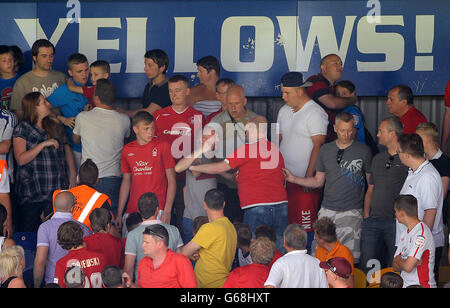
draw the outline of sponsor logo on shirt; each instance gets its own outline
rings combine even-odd
[[[415,242],[415,245],[420,248],[421,246],[422,248],[425,244],[425,237],[421,235],[418,235]]]
[[[152,151],[152,156],[155,157],[157,156],[157,148],[154,148]]]

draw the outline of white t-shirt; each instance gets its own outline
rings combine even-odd
[[[279,110],[277,121],[279,125],[282,138],[280,149],[284,159],[286,168],[296,176],[304,177],[310,160],[311,152],[313,148],[312,136],[327,134],[328,116],[321,106],[310,100],[299,110],[295,113],[289,105],[285,105]]]
[[[320,261],[316,258],[308,255],[306,250],[296,250],[288,253],[281,257],[273,264],[268,277],[264,285],[270,285],[279,288],[328,288],[328,282],[324,270],[319,267]]]
[[[443,205],[443,192],[442,181],[439,173],[429,161],[425,160],[416,171],[410,170],[408,175],[400,192],[400,194],[409,194],[415,196],[418,202],[418,216],[419,220],[423,221],[425,210],[432,209],[437,209],[432,232],[435,243],[435,247],[444,247],[445,237],[443,227],[442,209]],[[405,231],[406,227],[397,221],[396,224],[396,246],[398,246],[401,233]]]
[[[395,256],[401,254],[403,260],[405,260],[409,257],[413,257],[421,261],[421,264],[415,268],[410,272],[402,271],[401,273],[404,283],[403,287],[406,287],[410,285],[420,285],[427,287],[436,288],[436,284],[434,276],[435,253],[435,249],[433,237],[431,231],[425,223],[419,222],[409,233],[406,229],[400,236],[400,241]]]
[[[96,107],[89,111],[85,111],[78,114],[75,123],[74,134],[81,136],[82,152],[82,163],[89,158],[96,164],[99,170],[99,178],[113,176],[121,176],[120,161],[121,152],[124,144],[124,139],[130,135],[130,121],[129,117],[114,110],[109,110]]]

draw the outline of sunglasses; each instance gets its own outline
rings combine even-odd
[[[145,230],[144,234],[147,234],[155,236],[161,239],[164,239],[164,236],[155,232],[148,227]]]
[[[387,161],[385,165],[386,169],[390,169],[391,168],[393,164],[394,156],[389,156],[389,160]]]
[[[340,149],[337,151],[336,160],[337,164],[340,165],[343,159],[344,149]]]

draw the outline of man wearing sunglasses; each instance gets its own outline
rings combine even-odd
[[[393,258],[395,251],[395,223],[394,200],[398,195],[408,174],[408,167],[402,164],[397,153],[399,146],[398,139],[403,133],[403,125],[398,117],[392,116],[385,119],[380,123],[377,135],[379,144],[385,147],[381,152],[374,156],[371,165],[368,189],[365,196],[364,207],[364,219],[362,224],[360,268],[366,272],[370,270],[371,266],[367,267],[367,262],[372,259],[381,261],[381,268],[391,267]]]
[[[364,197],[366,184],[366,180],[372,157],[369,147],[354,140],[353,116],[345,112],[341,112],[336,117],[334,128],[337,135],[337,140],[324,144],[320,149],[315,168],[316,172],[315,176],[306,178],[296,177],[288,170],[284,169],[286,181],[310,188],[318,188],[324,186],[324,193],[321,208],[318,214],[318,219],[325,217],[330,217],[336,225],[338,240],[352,251],[355,263],[359,263],[360,253],[360,240]],[[315,251],[313,242],[313,252]]]

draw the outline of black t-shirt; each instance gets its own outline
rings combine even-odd
[[[370,206],[370,217],[383,218],[394,218],[394,200],[398,195],[408,174],[408,168],[401,163],[398,154],[392,156],[385,150],[375,156],[372,160],[369,183],[374,185]]]
[[[172,104],[170,99],[168,87],[168,83],[167,81],[159,86],[155,84],[152,86],[150,81],[145,87],[142,102],[143,108],[146,108],[152,103],[158,104],[162,109]]]

